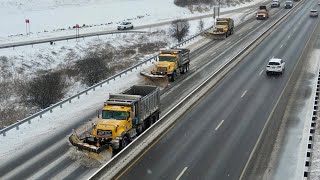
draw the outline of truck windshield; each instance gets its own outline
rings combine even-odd
[[[227,22],[218,22],[220,21],[216,22],[216,25],[227,25]]]
[[[172,56],[159,56],[159,61],[164,61],[175,62],[176,60],[176,58]]]
[[[102,119],[110,119],[123,120],[127,120],[129,116],[129,113],[124,111],[115,111],[103,110],[102,113]]]

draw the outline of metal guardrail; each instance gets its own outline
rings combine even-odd
[[[96,88],[100,86],[101,88],[104,84],[108,84],[111,80],[115,80],[116,78],[126,74],[149,62],[153,61],[157,61],[157,58],[159,54],[156,55],[135,65],[122,71],[119,73],[110,77],[109,78],[98,83],[74,95],[54,104],[49,107],[38,112],[22,120],[19,120],[15,123],[11,125],[0,130],[0,134],[1,134],[6,137],[6,132],[10,130],[11,129],[15,128],[19,131],[19,125],[20,125],[27,122],[31,125],[31,120],[38,117],[42,118],[42,115],[48,112],[52,113],[54,108],[58,107],[62,108],[63,104],[67,103],[67,102],[71,103],[72,100],[76,98],[79,99],[81,95],[85,94],[87,95],[89,91],[93,90],[94,92]],[[172,48],[180,47],[181,46],[186,44],[202,34],[205,31],[209,30],[211,27],[205,29],[201,32],[176,45],[171,47]]]
[[[88,37],[104,35],[112,34],[129,33],[148,33],[144,31],[110,31],[112,32],[106,31],[100,31],[102,32],[89,33],[85,33],[78,35],[70,35],[58,37],[48,38],[44,38],[42,39],[19,42],[15,42],[11,43],[0,44],[0,49],[9,48],[13,47],[11,48],[22,46],[39,44],[53,42],[70,40],[71,39],[78,39]]]
[[[171,116],[170,115],[178,110],[186,104],[185,101],[192,98],[193,95],[197,92],[201,91],[212,79],[225,70],[237,59],[244,55],[246,51],[253,47],[254,44],[260,40],[264,39],[265,37],[271,29],[277,26],[281,21],[284,18],[290,13],[288,12],[287,12],[272,25],[265,30],[265,31],[246,46],[238,53],[232,58],[224,64],[215,72],[197,87],[189,94],[185,97],[176,105],[160,119],[153,125],[137,138],[132,142],[124,149],[111,159],[99,169],[92,175],[87,179],[90,180],[94,180],[102,178],[109,169],[120,162],[122,159],[129,155],[130,152],[142,142],[143,142],[148,135],[152,134],[154,130],[155,130],[167,122],[167,116]],[[162,132],[158,134],[158,138],[162,133]],[[112,178],[111,176],[110,179]]]

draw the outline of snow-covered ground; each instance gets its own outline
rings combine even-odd
[[[141,25],[206,14],[211,12],[198,13],[200,12],[191,13],[187,8],[181,8],[173,5],[173,0],[123,0],[119,1],[115,0],[39,0],[2,0],[0,3],[0,17],[3,26],[0,35],[0,43],[29,40],[41,37],[54,37],[67,34],[75,34],[75,30],[71,28],[76,24],[87,25],[80,29],[80,33],[116,29],[116,24],[124,20],[130,20],[136,25]],[[77,100],[60,108],[53,109],[53,113],[46,113],[42,119],[38,118],[34,119],[30,124],[27,123],[20,126],[19,130],[13,129],[7,132],[6,136],[0,136],[0,160],[4,161],[11,158],[13,154],[10,152],[15,151],[16,155],[37,145],[37,143],[49,138],[53,135],[69,128],[73,124],[79,123],[80,117],[87,116],[102,106],[104,100],[108,98],[108,94],[122,91],[132,85],[144,83],[142,78],[138,75],[140,71],[151,66],[150,63],[112,82],[108,85],[82,96]],[[84,56],[84,49],[97,44],[109,43],[116,48],[129,44],[139,43],[139,39],[144,35],[138,34],[124,34],[120,35],[111,35],[81,39],[77,41],[73,40],[57,42],[55,45],[43,44],[31,46],[4,49],[0,50],[0,55],[8,57],[7,66],[7,71],[15,77],[21,77],[33,75],[36,71],[40,70],[57,69],[75,61],[77,59],[70,59],[66,61],[70,53],[76,54],[78,58]],[[168,42],[167,47],[171,46],[177,42],[168,38],[168,35],[159,33],[154,35],[149,35],[147,41],[152,42],[159,40]],[[189,22],[191,26],[190,35],[197,33],[198,29],[199,20]],[[80,84],[76,84],[70,90],[67,95],[73,94],[85,88]],[[226,8],[221,9],[224,11],[254,4],[262,0],[254,0],[253,2],[234,7]],[[168,26],[145,29],[149,32],[167,30]],[[26,28],[25,19],[30,19],[30,35],[26,36]],[[212,18],[204,18],[205,27],[211,26],[212,22]],[[237,24],[242,13],[230,15],[235,19]],[[141,61],[149,55],[141,57]],[[65,116],[70,117],[66,122]],[[38,141],[33,141],[36,136]],[[0,65],[4,63],[1,59]],[[1,75],[0,80],[5,77]]]
[[[0,43],[14,42],[19,41],[26,41],[43,37],[55,37],[68,34],[75,34],[75,30],[71,27],[77,24],[86,26],[80,28],[80,34],[83,32],[93,32],[105,30],[115,30],[118,23],[124,20],[128,20],[132,21],[134,25],[145,25],[150,23],[163,22],[176,19],[197,16],[212,13],[211,11],[201,13],[197,12],[192,12],[187,8],[183,8],[175,6],[172,0],[156,0],[151,2],[146,0],[133,1],[129,0],[120,1],[110,0],[92,0],[88,1],[80,0],[58,0],[54,1],[46,0],[41,1],[29,0],[11,1],[13,0],[5,0],[0,2],[0,17],[5,24],[0,34]],[[168,47],[178,43],[170,37],[167,32],[169,25],[159,27],[144,29],[148,32],[161,32],[150,34],[126,34],[110,35],[73,40],[56,42],[54,45],[44,44],[4,49],[0,49],[0,81],[13,82],[29,77],[35,76],[37,72],[45,70],[59,70],[59,69],[72,66],[75,62],[82,58],[91,47],[99,46],[108,43],[120,53],[123,48],[139,43],[154,43],[157,41],[165,42]],[[9,107],[16,110],[10,114],[22,113],[16,119],[21,119],[29,112],[22,111],[19,103],[20,99],[16,95],[9,92],[7,99],[0,102],[0,110]],[[86,87],[73,79],[69,79],[71,86],[65,96],[69,96],[84,89]],[[191,26],[189,35],[197,34],[198,30],[199,20],[190,21]],[[261,1],[257,0],[252,2],[243,4],[233,7],[222,8],[222,11],[230,10],[241,7],[249,6]],[[141,55],[137,53],[130,61],[142,60],[153,54]],[[204,26],[207,27],[212,26],[213,18],[203,18]],[[26,36],[26,19],[29,19],[30,30],[31,34]]]

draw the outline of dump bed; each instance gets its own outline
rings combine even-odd
[[[139,122],[140,122],[147,118],[154,113],[154,112],[159,111],[160,105],[160,90],[159,88],[155,86],[145,85],[135,85],[119,94],[110,94],[109,99],[106,103],[109,104],[129,105],[130,104],[134,106],[135,110],[135,116],[138,118]]]
[[[177,54],[179,58],[178,59],[178,65],[179,67],[185,64],[190,62],[189,54],[190,50],[188,49],[180,48],[176,48],[174,49],[164,49],[160,50],[160,54]]]
[[[267,12],[267,6],[259,6],[259,10],[266,10]]]
[[[188,49],[177,48],[176,50],[179,50],[181,55],[181,61],[179,65],[179,66],[182,65],[183,65],[190,62],[189,54],[190,50]]]

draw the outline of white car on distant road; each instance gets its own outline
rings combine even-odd
[[[117,29],[120,30],[133,29],[134,27],[132,23],[130,22],[123,22],[119,25],[118,25]]]
[[[285,68],[285,63],[282,59],[276,58],[271,58],[268,63],[267,65],[266,72],[267,75],[274,74],[282,74],[284,72]]]

